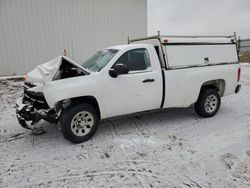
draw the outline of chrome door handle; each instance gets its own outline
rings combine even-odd
[[[150,82],[154,82],[156,80],[154,79],[146,79],[142,81],[143,83]]]

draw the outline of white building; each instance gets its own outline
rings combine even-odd
[[[147,0],[0,0],[0,55],[1,59],[0,64],[0,75],[23,74],[32,69],[37,65],[52,59],[57,56],[63,54],[64,49],[67,49],[68,56],[77,62],[81,62],[97,50],[111,45],[122,44],[126,43],[128,37],[144,37],[147,33]]]

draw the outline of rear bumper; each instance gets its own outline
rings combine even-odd
[[[236,87],[235,92],[236,94],[240,91],[241,87],[241,85],[239,83]]]

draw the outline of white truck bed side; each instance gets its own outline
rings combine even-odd
[[[165,84],[166,92],[165,97],[164,108],[175,107],[187,107],[196,102],[198,98],[200,91],[202,85],[206,82],[214,80],[220,80],[224,81],[225,85],[225,90],[222,96],[226,96],[234,93],[237,85],[237,71],[240,64],[226,64],[228,65],[207,66],[203,67],[187,68],[183,69],[167,70],[164,71],[165,75]]]

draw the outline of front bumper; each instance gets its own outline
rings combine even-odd
[[[33,117],[32,111],[30,110],[32,110],[32,106],[28,104],[24,104],[23,101],[23,97],[21,97],[16,100],[16,115],[19,123],[22,127],[28,129],[32,129],[28,126],[27,122],[30,121],[32,121]]]
[[[34,102],[30,102],[26,101],[24,103],[24,99],[25,98],[21,97],[17,99],[16,104],[16,114],[19,124],[24,128],[29,129],[33,129],[33,124],[43,119],[52,123],[56,122],[57,118],[56,114],[53,109],[44,109],[36,108],[34,104]]]

